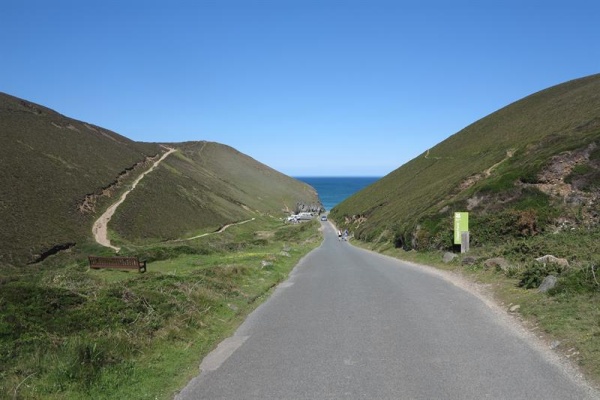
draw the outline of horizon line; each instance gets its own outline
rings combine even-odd
[[[386,175],[289,175],[290,177],[297,178],[382,178]]]

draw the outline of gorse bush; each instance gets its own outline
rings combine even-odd
[[[486,243],[491,244],[496,243],[500,240],[505,240],[509,238],[514,238],[532,236],[538,233],[538,229],[537,213],[533,210],[524,210],[520,211],[512,210],[480,216],[475,215],[471,217],[472,221],[470,225],[472,237],[479,243]]]
[[[545,277],[550,275],[559,276],[564,271],[564,267],[557,264],[534,262],[525,266],[524,270],[521,273],[521,279],[518,285],[527,289],[539,287]]]
[[[563,273],[554,288],[549,291],[549,294],[554,296],[559,295],[568,295],[590,293],[600,293],[600,269],[597,264],[589,264],[581,268],[571,269]]]

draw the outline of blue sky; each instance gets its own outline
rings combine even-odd
[[[471,123],[520,98],[562,82],[600,72],[600,4],[596,1],[458,1],[312,0],[126,1],[4,0],[0,14],[0,91],[47,106],[67,116],[99,125],[138,141],[169,142],[208,140],[226,144],[282,172],[294,176],[383,176]]]

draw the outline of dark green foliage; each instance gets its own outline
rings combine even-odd
[[[544,232],[546,227],[557,215],[557,210],[551,207],[549,196],[536,189],[524,189],[513,201],[504,201],[504,207],[497,211],[489,212],[485,214],[471,213],[470,220],[470,227],[475,243],[485,243],[493,245],[511,238],[531,237]]]
[[[564,270],[564,268],[556,264],[550,263],[533,262],[525,266],[524,270],[521,274],[521,279],[518,285],[527,289],[539,287],[546,276],[550,275],[559,276]]]
[[[535,258],[550,254],[560,258],[572,259],[577,262],[588,262],[596,257],[600,252],[600,228],[591,230],[585,229],[569,229],[562,231],[542,234],[531,237],[508,238],[504,240],[499,240],[489,247],[494,249],[494,254],[522,263],[528,263]]]
[[[517,181],[530,180],[535,180],[533,174],[525,174],[520,171],[511,171],[504,174],[497,176],[492,177],[484,182],[478,186],[480,194],[494,194],[503,193],[511,190],[515,188],[515,184]]]
[[[572,183],[574,179],[575,178],[589,174],[594,171],[594,168],[587,164],[580,164],[575,166],[569,175],[565,178],[565,182],[568,183]]]
[[[54,380],[62,385],[55,389],[63,390],[70,386],[74,386],[85,393],[88,390],[94,385],[98,383],[103,371],[108,368],[117,366],[122,373],[126,372],[128,363],[127,358],[131,356],[130,351],[130,344],[117,341],[108,338],[83,336],[84,337],[75,337],[66,341],[57,350],[63,367],[55,370]]]
[[[82,296],[60,288],[47,288],[38,283],[33,284],[19,279],[2,285],[1,287],[4,312],[0,321],[0,338],[16,340],[20,343],[27,343],[30,338],[42,333],[63,332],[72,332],[79,329],[85,318],[70,312],[76,309],[86,301]]]
[[[600,268],[598,268],[598,264],[589,264],[584,267],[568,270],[562,274],[555,287],[549,291],[549,294],[553,296],[560,296],[590,293],[600,293]]]
[[[565,182],[572,184],[576,188],[585,192],[591,192],[600,189],[600,166],[595,166],[591,164],[578,164],[573,169],[569,175],[565,178]]]
[[[537,214],[549,214],[549,211],[545,211],[550,207],[550,196],[546,194],[535,188],[524,188],[521,192],[517,200],[513,204],[514,210],[535,210]]]

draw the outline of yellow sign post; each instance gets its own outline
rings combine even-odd
[[[463,237],[463,233],[467,233],[466,237],[468,238],[469,226],[469,217],[468,212],[454,212],[454,244],[459,245],[463,245]],[[467,249],[468,247],[468,243],[464,243]]]

